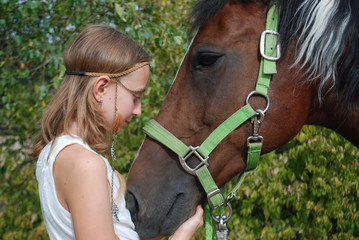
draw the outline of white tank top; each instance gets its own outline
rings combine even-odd
[[[50,239],[58,239],[60,240],[75,239],[71,213],[64,209],[58,200],[53,175],[53,169],[55,158],[62,149],[71,144],[78,144],[95,153],[80,137],[65,135],[57,138],[54,144],[53,148],[49,157],[50,148],[52,142],[45,146],[41,152],[37,162],[36,175],[39,187],[39,193],[41,205],[41,208],[47,231],[49,235]],[[139,237],[134,230],[134,226],[129,212],[126,208],[125,204],[124,195],[118,197],[116,202],[119,209],[118,220],[114,219],[114,227],[116,235],[122,240],[130,240],[139,239]],[[109,182],[111,182],[113,170],[107,159],[98,154],[105,162],[107,166],[107,173]],[[113,195],[117,197],[119,186],[119,182],[114,172]]]

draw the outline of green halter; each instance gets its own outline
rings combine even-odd
[[[264,119],[264,114],[269,107],[270,102],[267,94],[272,74],[276,74],[276,62],[280,57],[280,47],[278,43],[277,20],[278,19],[275,2],[269,9],[267,14],[266,29],[261,36],[260,47],[261,59],[259,73],[255,90],[248,95],[245,105],[233,114],[214,130],[200,146],[194,147],[186,145],[154,120],[149,121],[143,128],[144,132],[150,137],[166,146],[178,155],[182,167],[189,173],[197,176],[207,195],[208,204],[213,209],[223,206],[229,206],[229,201],[235,196],[237,191],[247,174],[255,170],[258,165],[263,143],[263,138],[257,134],[260,124]],[[253,127],[253,135],[247,138],[248,152],[245,172],[240,177],[237,183],[225,199],[218,186],[215,183],[208,169],[209,164],[208,159],[210,154],[225,137],[249,119],[252,119]],[[249,103],[249,98],[254,95],[259,95],[266,98],[267,102],[267,107],[263,110],[253,110]],[[187,159],[193,154],[201,161],[196,167],[192,168],[186,163]],[[224,218],[224,223],[230,218]]]

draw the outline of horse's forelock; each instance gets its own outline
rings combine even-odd
[[[198,0],[192,9],[191,15],[190,15],[193,20],[192,30],[196,29],[200,27],[211,18],[213,17],[224,7],[228,0]]]
[[[198,0],[192,9],[191,15],[190,16],[193,20],[192,30],[196,29],[200,27],[210,19],[216,16],[223,8],[226,4],[228,2],[236,4],[237,3],[241,3],[245,4],[250,3],[261,3],[264,5],[268,5],[270,1],[271,0]]]

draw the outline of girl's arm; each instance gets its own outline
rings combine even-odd
[[[74,229],[75,235],[78,240],[84,239],[88,240],[95,239],[116,240],[111,213],[109,183],[107,177],[107,170],[106,165],[102,158],[79,145],[74,144],[62,150],[55,161],[54,172],[55,183],[59,198],[63,200],[62,204],[72,215]]]

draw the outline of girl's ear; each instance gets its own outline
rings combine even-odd
[[[101,102],[103,100],[104,96],[105,93],[107,89],[110,85],[111,82],[109,77],[105,75],[97,78],[93,86],[93,95],[97,102]]]

